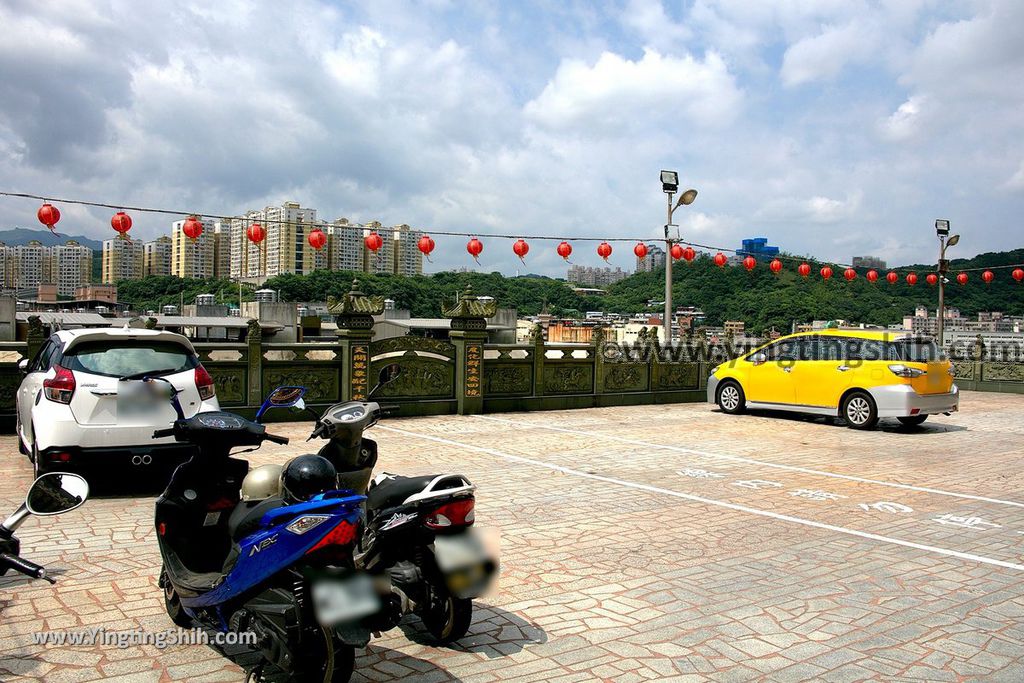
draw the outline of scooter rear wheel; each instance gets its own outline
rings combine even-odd
[[[320,626],[316,631],[321,637],[317,638],[315,644],[301,652],[295,659],[299,662],[323,662],[320,666],[303,671],[286,672],[276,667],[259,668],[257,673],[251,675],[253,680],[259,683],[270,681],[283,681],[289,683],[348,683],[354,670],[355,660],[354,647],[343,643],[329,628]]]
[[[167,575],[166,570],[161,569],[160,583],[163,587],[164,602],[166,610],[173,623],[182,628],[189,628],[194,625],[191,618],[184,610],[174,588]]]
[[[422,620],[428,631],[437,644],[441,645],[453,643],[466,635],[471,624],[473,607],[472,599],[466,598],[457,598],[441,587],[434,587],[435,594],[431,599],[429,607],[421,615]]]

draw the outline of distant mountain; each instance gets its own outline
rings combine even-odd
[[[0,242],[9,246],[27,245],[31,240],[36,240],[46,246],[52,246],[61,245],[70,240],[75,241],[96,251],[102,251],[102,242],[97,240],[78,235],[68,235],[59,230],[59,223],[56,234],[46,229],[16,228],[5,230],[0,230]]]

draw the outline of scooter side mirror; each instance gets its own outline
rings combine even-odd
[[[24,358],[19,361],[17,365],[19,370],[23,374],[27,374],[30,360],[26,358]]]
[[[307,388],[300,386],[279,386],[270,392],[256,413],[255,420],[257,423],[261,423],[263,415],[272,408],[290,408],[296,411],[301,411],[306,409],[306,405],[303,398]]]
[[[378,377],[378,383],[369,391],[368,396],[371,397],[382,387],[396,380],[402,373],[402,368],[400,364],[396,363],[391,363],[381,368]]]
[[[31,514],[39,516],[50,516],[64,513],[81,506],[88,499],[89,489],[87,481],[82,477],[76,474],[57,472],[51,472],[38,477],[31,487],[26,497],[25,503],[26,507]]]

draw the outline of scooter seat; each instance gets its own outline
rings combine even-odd
[[[256,531],[263,516],[271,510],[281,507],[284,503],[280,496],[275,495],[259,501],[240,501],[232,512],[228,521],[227,527],[230,537],[235,543]]]
[[[398,475],[394,475],[374,486],[368,491],[366,504],[368,510],[375,511],[400,505],[410,496],[423,490],[438,475],[431,475],[412,477],[406,477]]]

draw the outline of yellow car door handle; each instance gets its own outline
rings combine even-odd
[[[781,369],[785,372],[789,373],[792,371],[792,367],[790,366],[783,366]]]
[[[840,365],[835,368],[839,371],[843,372],[847,371],[851,369],[850,366],[844,365]]]

